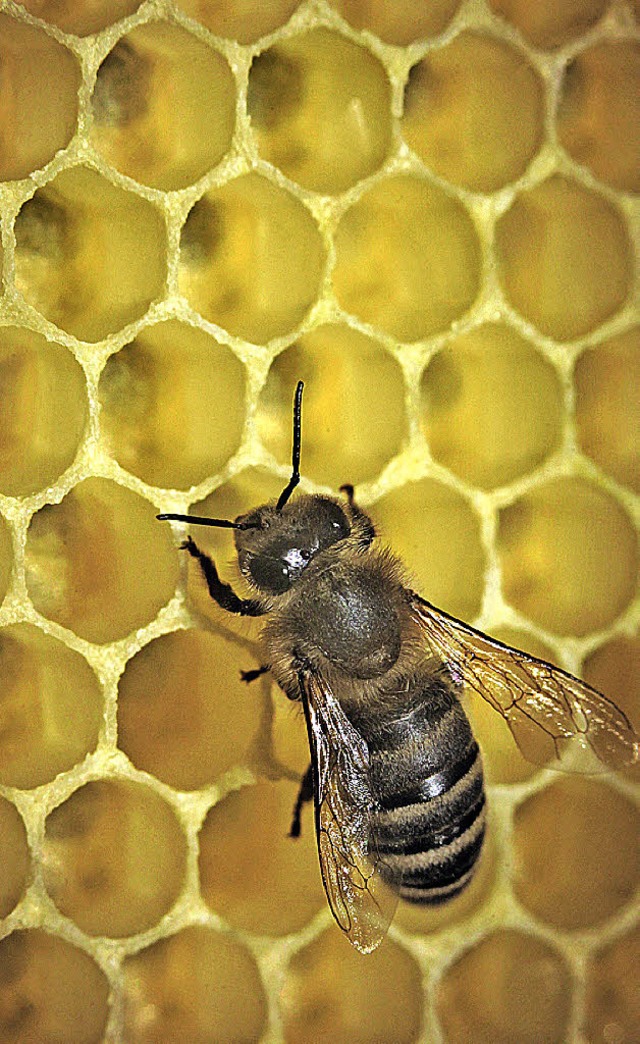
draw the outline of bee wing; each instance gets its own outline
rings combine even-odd
[[[399,881],[376,853],[371,828],[371,817],[378,807],[371,790],[369,779],[369,757],[367,744],[348,719],[327,682],[314,672],[304,671],[299,676],[310,746],[313,782],[316,836],[323,884],[335,920],[354,946],[362,953],[369,953],[379,945],[386,933],[397,904]]]
[[[561,767],[591,772],[605,768],[617,769],[634,764],[640,758],[640,740],[626,716],[615,704],[586,683],[559,668],[500,642],[441,611],[411,591],[412,610],[424,629],[427,641],[457,682],[463,683],[484,698],[506,721],[522,753],[528,760],[544,764],[554,757],[561,760],[567,744],[574,740],[594,753],[602,765],[594,765],[592,759],[582,764],[563,763]]]

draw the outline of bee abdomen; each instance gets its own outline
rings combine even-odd
[[[380,807],[373,820],[373,843],[394,879],[401,879],[400,896],[409,901],[432,904],[443,902],[459,893],[470,881],[481,850],[485,829],[485,801],[481,755],[462,707],[446,687],[438,685],[424,693],[424,702],[402,719],[386,726],[384,742],[370,747],[372,777]]]

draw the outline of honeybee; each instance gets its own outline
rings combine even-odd
[[[303,706],[312,763],[301,781],[290,834],[299,835],[302,806],[313,798],[318,852],[324,888],[335,921],[361,953],[372,952],[385,935],[399,897],[416,903],[441,904],[463,891],[474,873],[485,835],[485,796],[481,753],[460,700],[464,687],[479,693],[505,720],[526,756],[535,735],[546,737],[558,759],[569,741],[583,741],[606,767],[618,768],[638,760],[639,740],[625,715],[612,701],[561,669],[508,646],[441,611],[408,588],[400,561],[378,541],[372,519],[355,503],[353,486],[342,486],[343,499],[318,495],[291,497],[300,479],[302,385],[299,381],[294,396],[292,474],[279,499],[229,520],[164,513],[157,518],[233,529],[239,567],[254,593],[245,599],[220,579],[213,560],[189,537],[180,545],[198,562],[213,600],[227,612],[264,619],[262,634],[266,666],[243,674],[247,682],[269,670],[286,695]]]

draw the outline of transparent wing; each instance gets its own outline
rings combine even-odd
[[[617,769],[635,764],[640,756],[640,740],[624,713],[611,701],[587,684],[559,668],[506,645],[437,609],[412,592],[410,596],[413,611],[424,629],[427,641],[457,682],[464,684],[484,698],[506,721],[523,755],[529,760],[543,764],[554,758],[561,759],[568,744],[574,741],[595,754],[601,765],[594,764],[593,760],[562,763],[562,767],[579,771],[597,771],[603,767]]]
[[[313,778],[316,835],[323,883],[333,916],[352,944],[362,953],[369,953],[379,945],[386,933],[397,904],[399,882],[376,852],[372,841],[371,820],[378,807],[369,784],[369,757],[366,743],[347,718],[329,685],[314,671],[300,671],[299,679],[309,738]]]

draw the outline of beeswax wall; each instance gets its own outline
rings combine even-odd
[[[489,842],[468,893],[436,911],[401,907],[386,942],[368,958],[353,951],[333,923],[322,892],[309,809],[297,843],[287,837],[298,781],[309,759],[301,716],[266,679],[243,686],[238,672],[261,663],[254,629],[220,614],[178,545],[185,530],[155,521],[158,510],[233,516],[279,493],[289,474],[292,393],[297,379],[305,379],[302,489],[327,492],[349,481],[428,599],[448,611],[585,676],[639,722],[638,543],[640,346],[637,265],[640,171],[640,8],[631,0],[332,0],[108,0],[104,3],[6,0],[0,7],[0,600],[0,1042],[374,1042],[448,1044],[629,1044],[638,1040],[639,878],[637,775],[575,777],[534,767],[519,756],[502,721],[486,706],[468,706],[488,765]],[[196,537],[237,584],[230,534],[199,530]]]

